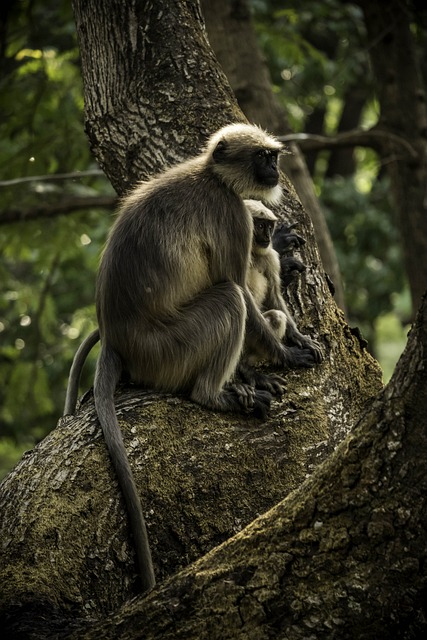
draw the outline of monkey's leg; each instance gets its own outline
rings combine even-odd
[[[264,413],[271,400],[271,395],[264,392],[254,392],[242,393],[242,389],[225,386],[232,378],[237,366],[243,346],[246,320],[246,306],[241,288],[233,282],[222,282],[203,291],[194,298],[175,315],[167,318],[157,325],[153,323],[142,329],[138,323],[132,329],[127,342],[132,345],[132,352],[122,353],[133,381],[164,391],[189,391],[192,400],[208,408],[223,411],[245,411],[245,406],[252,405],[254,410],[261,404]]]
[[[265,418],[271,402],[271,394],[266,391],[249,388],[245,389],[240,385],[227,384],[234,374],[243,348],[246,318],[246,306],[244,297],[240,288],[232,282],[218,284],[203,293],[198,297],[203,299],[203,309],[205,318],[199,329],[205,333],[208,328],[205,338],[205,352],[210,354],[203,367],[199,369],[191,393],[191,398],[196,402],[204,406],[221,411],[241,411],[251,408],[255,414]],[[205,322],[208,317],[210,322]]]

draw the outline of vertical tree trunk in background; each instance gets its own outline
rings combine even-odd
[[[356,129],[360,126],[361,115],[367,99],[367,92],[365,87],[351,86],[346,93],[343,99],[343,108],[337,128],[337,133],[348,131]],[[353,147],[347,148],[340,148],[332,150],[329,157],[326,175],[328,177],[333,177],[337,175],[346,177],[351,176],[355,173],[356,167]]]
[[[394,0],[385,3],[380,0],[358,0],[358,4],[362,7],[369,40],[368,47],[376,82],[380,110],[379,129],[402,137],[411,145],[418,155],[416,159],[402,147],[398,147],[384,138],[381,157],[390,175],[391,190],[395,201],[404,250],[405,266],[411,289],[413,312],[418,308],[421,297],[427,288],[427,201],[426,193],[427,175],[427,116],[424,86],[421,78],[409,13],[412,4]]]
[[[271,90],[271,79],[266,65],[261,54],[252,22],[247,0],[202,0],[202,9],[211,45],[227,77],[242,110],[250,121],[261,125],[278,135],[284,135],[290,131],[286,116]],[[290,147],[292,154],[284,157],[283,166],[312,221],[323,267],[335,285],[335,299],[340,308],[345,312],[345,304],[341,276],[333,245],[325,219],[314,190],[313,184],[302,154],[296,144],[292,143]]]

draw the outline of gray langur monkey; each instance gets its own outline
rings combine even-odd
[[[212,135],[202,153],[137,186],[122,202],[121,209],[109,235],[99,266],[96,289],[96,305],[101,348],[97,363],[94,385],[95,407],[126,504],[143,591],[152,588],[155,582],[150,549],[141,505],[124,445],[114,406],[114,391],[123,373],[133,382],[158,391],[187,393],[193,401],[207,408],[220,411],[249,411],[264,417],[273,398],[268,391],[231,383],[242,352],[245,336],[261,345],[273,363],[283,367],[315,365],[311,350],[287,347],[277,338],[255,302],[247,284],[253,225],[251,216],[243,203],[243,198],[257,198],[273,205],[281,199],[277,162],[282,144],[258,127],[246,124],[230,124]],[[76,366],[80,366],[98,336],[95,330],[80,348]],[[68,389],[65,412],[74,411],[77,391]],[[78,371],[73,371],[72,385],[78,384]]]
[[[279,255],[272,245],[272,238],[277,220],[276,215],[260,201],[247,199],[243,202],[253,218],[253,235],[250,265],[248,276],[248,286],[257,305],[261,311],[265,320],[269,323],[271,329],[278,339],[310,351],[317,364],[323,359],[321,347],[316,341],[300,332],[287,307],[281,291],[280,262]],[[268,354],[261,343],[248,338],[246,346],[246,357],[249,364],[253,364],[260,359],[268,359]]]

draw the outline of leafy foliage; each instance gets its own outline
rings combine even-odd
[[[364,335],[369,341],[375,351],[375,323],[376,319],[394,308],[393,293],[404,289],[405,278],[402,266],[402,257],[399,240],[399,235],[388,198],[388,187],[387,180],[378,181],[368,196],[357,189],[353,179],[336,178],[335,180],[326,180],[323,185],[322,200],[326,216],[344,279],[346,300],[350,321],[359,325]]]
[[[371,127],[377,122],[378,112],[368,57],[365,27],[360,8],[356,5],[335,0],[301,2],[290,0],[283,9],[283,3],[273,0],[252,0],[251,4],[260,38],[278,96],[294,131],[312,132],[333,136],[339,129],[341,116],[353,93],[366,96],[364,106],[355,125],[361,128]],[[319,198],[325,212],[343,277],[349,318],[360,326],[374,352],[377,338],[375,319],[394,308],[396,295],[405,292],[406,280],[402,265],[402,251],[386,183],[382,178],[382,170],[377,157],[371,150],[358,149],[352,153],[355,167],[355,174],[347,178],[335,168],[335,177],[328,176],[332,152],[324,150],[316,155],[312,168],[313,178]]]
[[[252,0],[251,3],[261,44],[263,48],[275,86],[275,90],[287,115],[293,131],[306,131],[307,119],[317,110],[329,110],[332,97],[342,99],[348,87],[357,82],[367,83],[371,79],[367,73],[367,53],[363,42],[364,26],[360,9],[355,5],[334,0],[308,0],[302,4],[296,0],[286,1],[286,9],[279,0]]]
[[[68,369],[79,341],[94,325],[94,274],[100,249],[110,223],[110,216],[98,211],[90,210],[86,212],[0,225],[0,419],[0,432],[8,438],[0,447],[0,459],[10,460],[12,443],[16,442],[19,451],[42,438],[48,425],[61,415]],[[0,211],[24,211],[29,207],[53,204],[77,196],[113,192],[104,177],[75,178],[68,182],[37,179],[24,183],[8,184],[7,179],[72,172],[94,167],[84,130],[82,89],[72,12],[68,2],[21,2],[9,17],[7,45],[1,67],[0,88],[0,135],[3,142],[0,153],[0,170],[4,184],[0,186]],[[86,372],[83,384],[90,386],[90,378]]]

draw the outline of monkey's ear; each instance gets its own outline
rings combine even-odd
[[[227,145],[225,141],[224,140],[220,140],[213,151],[212,156],[213,160],[217,163],[220,163],[226,160],[226,153]]]

